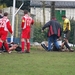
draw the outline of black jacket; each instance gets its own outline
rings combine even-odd
[[[62,32],[62,30],[61,26],[59,22],[55,20],[52,20],[48,22],[42,27],[42,31],[43,30],[48,27],[48,34],[47,35],[48,37],[52,35],[57,35],[57,37],[60,37]]]

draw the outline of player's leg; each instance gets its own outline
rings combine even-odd
[[[26,53],[30,53],[30,42],[28,38],[26,41],[27,44],[27,48]]]
[[[27,36],[27,32],[26,31],[22,31],[21,38],[21,45],[22,51],[20,52],[25,52],[26,43],[25,39]]]
[[[25,49],[25,39],[23,38],[21,38],[21,42],[22,52],[25,52],[24,47]]]
[[[66,36],[65,43],[64,43],[66,47],[67,47],[69,51],[73,52],[73,51],[69,45],[68,42],[69,44],[68,38],[69,40],[70,32],[69,30],[66,34]]]
[[[27,31],[27,36],[26,40],[27,48],[26,53],[30,53],[30,31],[31,30]]]
[[[0,39],[0,48],[2,48],[3,42],[4,41]]]
[[[11,53],[10,49],[9,51],[9,46],[7,41],[7,37],[8,33],[9,32],[3,31],[2,39],[4,43],[4,46],[8,53]]]
[[[52,49],[52,45],[51,45],[53,41],[53,36],[49,36],[51,37],[48,37],[48,51],[51,51]]]
[[[58,51],[62,51],[61,50],[60,46],[57,41],[57,36],[55,34],[53,37],[54,41],[54,44],[58,50]]]
[[[2,33],[0,36],[0,51],[2,49],[3,43],[6,38],[5,34],[4,36],[3,33],[4,32],[0,32]]]
[[[41,46],[46,50],[48,50],[48,47],[43,43],[41,43]]]
[[[0,53],[1,55],[2,51],[3,42],[0,38]]]
[[[4,41],[4,46],[7,52],[9,52],[9,46],[7,41]]]

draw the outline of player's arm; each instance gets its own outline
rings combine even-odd
[[[22,18],[21,28],[25,27],[24,26],[25,20],[26,19]]]
[[[69,29],[69,22],[67,22],[66,25],[65,31],[68,31]]]
[[[68,21],[66,29],[67,28],[69,31],[69,23]]]
[[[47,22],[42,28],[42,30],[43,30],[51,25],[51,21]]]
[[[34,22],[34,21],[33,18],[31,23],[33,26]]]
[[[9,20],[7,23],[7,28],[11,34],[13,33],[12,28]]]

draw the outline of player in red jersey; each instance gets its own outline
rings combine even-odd
[[[22,52],[30,53],[30,42],[29,39],[30,41],[30,36],[31,28],[30,30],[31,26],[32,24],[33,26],[34,21],[29,15],[27,10],[24,11],[24,16],[22,18],[21,29],[22,27],[21,40]],[[24,46],[26,46],[27,50],[24,50]],[[26,42],[26,43],[25,44],[25,42]]]
[[[5,12],[3,18],[0,19],[0,49],[1,49],[4,42],[5,49],[6,49],[8,53],[10,53],[8,43],[6,41],[8,35],[8,31],[12,34],[13,33],[12,30],[10,22],[7,16],[9,15],[7,14],[9,13]]]
[[[2,17],[3,19],[2,11],[0,8],[0,21],[1,19]],[[0,49],[0,55],[2,51]]]

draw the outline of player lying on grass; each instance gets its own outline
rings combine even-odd
[[[52,50],[50,51],[60,51],[60,50],[56,48],[56,47],[53,43],[51,44]],[[71,52],[74,52],[74,49],[73,51],[69,51],[66,47],[65,49],[65,46],[61,48],[62,53],[63,52],[69,52],[67,51]],[[45,43],[41,43],[41,45],[47,52],[48,50],[48,48],[46,44]],[[61,45],[59,46],[61,47]]]
[[[55,47],[57,46],[55,46],[52,42],[51,46],[51,48],[52,46],[51,51],[61,51]],[[45,43],[41,43],[41,45],[47,52],[48,50],[48,45],[47,47]]]
[[[18,52],[22,51],[21,50],[21,48],[18,44],[11,42],[13,43],[8,43],[9,47],[10,52],[11,51],[15,51],[14,50]],[[7,52],[3,44],[1,51],[2,52]]]

